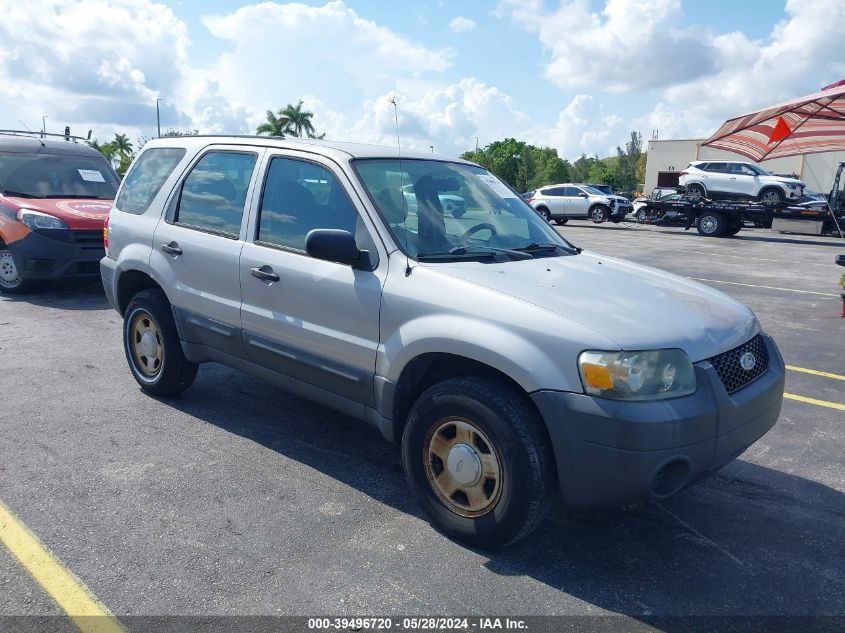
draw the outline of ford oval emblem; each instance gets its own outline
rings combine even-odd
[[[756,365],[756,358],[753,353],[749,351],[743,354],[740,358],[740,364],[742,368],[746,371],[751,371]]]

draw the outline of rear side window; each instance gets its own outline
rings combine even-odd
[[[565,187],[550,187],[552,188],[543,189],[541,192],[543,195],[552,196],[561,196],[565,195]]]
[[[175,219],[176,223],[232,237],[239,236],[243,216],[247,192],[256,161],[256,154],[224,151],[210,151],[199,160],[183,183]]]
[[[186,150],[181,148],[152,148],[144,151],[126,177],[123,187],[115,204],[120,211],[138,215],[145,213],[167,178],[184,155]]]
[[[711,172],[728,173],[728,163],[712,163],[712,162],[707,165],[706,170]]]

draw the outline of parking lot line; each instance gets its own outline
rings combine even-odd
[[[839,294],[788,288],[777,287],[728,281],[720,280],[716,280],[704,278],[688,277],[690,279],[703,282],[727,284],[733,285],[750,287],[783,291],[833,297],[839,298]]]
[[[784,398],[792,400],[824,407],[845,411],[845,404],[838,403],[821,400],[798,395],[789,393],[784,393]]]
[[[786,365],[786,369],[797,372],[810,374],[828,378],[840,380],[845,381],[845,376],[828,372],[816,370],[795,366],[790,365]]]
[[[123,633],[124,629],[106,607],[102,605],[80,580],[49,552],[40,540],[0,501],[0,540],[25,569],[52,598],[82,633]]]

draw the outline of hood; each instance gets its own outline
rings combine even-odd
[[[759,330],[758,322],[750,309],[726,295],[707,286],[655,269],[585,251],[579,255],[542,258],[496,264],[473,262],[431,264],[443,273],[531,303],[591,329],[612,340],[623,350],[681,348],[696,362],[734,348],[752,338]]]
[[[784,176],[771,175],[767,176],[761,176],[760,179],[764,181],[776,182],[793,184],[802,187],[806,186],[804,182],[798,179],[790,177]]]
[[[19,210],[25,208],[49,214],[64,221],[71,230],[102,230],[105,219],[108,215],[113,203],[111,200],[89,199],[36,199],[0,196],[0,204],[14,214]]]

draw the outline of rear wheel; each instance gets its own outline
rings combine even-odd
[[[711,236],[716,237],[724,235],[727,228],[727,222],[725,218],[722,214],[714,212],[704,212],[699,218],[697,229],[700,234],[704,236]]]
[[[451,537],[472,545],[493,548],[503,547],[524,538],[539,525],[546,513],[554,491],[554,461],[549,443],[536,412],[523,396],[500,382],[478,378],[458,378],[442,381],[424,392],[413,405],[402,438],[403,464],[410,487],[434,527]]]
[[[557,218],[553,221],[557,224],[560,225],[564,225],[568,222],[568,218]]]
[[[691,201],[696,202],[706,198],[706,193],[704,188],[701,184],[694,183],[687,186],[686,191],[686,198]]]
[[[127,359],[134,378],[146,392],[159,396],[174,395],[186,389],[193,383],[199,366],[187,360],[182,350],[169,302],[161,290],[149,289],[140,292],[134,296],[127,307],[124,317],[124,346]]]
[[[544,219],[547,223],[551,220],[551,216],[549,210],[545,207],[537,207],[536,211],[540,217]]]
[[[731,223],[726,229],[725,236],[732,236],[737,234],[743,228],[743,224],[741,220]]]
[[[22,276],[13,258],[10,250],[4,244],[0,243],[0,292],[11,294],[27,292],[31,287],[31,283],[27,282]]]

